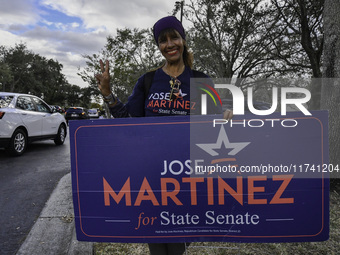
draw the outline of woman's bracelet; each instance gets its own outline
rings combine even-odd
[[[109,107],[114,107],[112,106],[116,105],[117,101],[115,97],[114,97],[112,93],[111,93],[107,96],[103,96],[104,103],[105,102],[107,103]]]

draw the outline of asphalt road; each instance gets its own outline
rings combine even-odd
[[[20,157],[11,157],[7,155],[3,149],[0,149],[0,253],[3,255],[11,255],[16,253],[40,214],[46,202],[60,179],[66,174],[70,172],[70,163],[69,136],[68,136],[63,146],[56,146],[52,140],[37,142],[30,144],[27,151]]]

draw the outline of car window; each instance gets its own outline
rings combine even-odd
[[[13,98],[13,96],[0,96],[0,108],[4,108],[8,107],[8,105],[12,102]]]
[[[73,113],[71,112],[76,113],[82,113],[83,111],[83,109],[79,108],[70,108],[66,111],[69,113]]]
[[[33,101],[32,103],[31,97],[27,96],[19,96],[17,100],[16,107],[23,110],[34,111],[35,111],[35,107]]]
[[[43,101],[38,98],[33,97],[33,101],[35,102],[37,109],[40,112],[45,112],[50,113],[50,109]]]

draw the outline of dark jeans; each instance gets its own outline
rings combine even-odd
[[[148,246],[149,246],[150,254],[153,255],[180,255],[184,254],[185,251],[185,243],[149,243]],[[186,245],[188,246],[189,244],[188,242]]]

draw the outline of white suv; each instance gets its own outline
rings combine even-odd
[[[54,110],[41,99],[33,95],[13,93],[0,92],[0,147],[4,147],[11,155],[18,156],[23,154],[27,147],[28,143],[39,140],[53,139],[56,145],[62,145],[64,142],[67,134],[66,123],[64,116]]]

